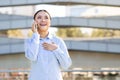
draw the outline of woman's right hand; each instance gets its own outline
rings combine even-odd
[[[34,21],[32,25],[32,29],[31,27],[33,33],[39,32],[37,30],[38,25],[37,27],[37,22]]]

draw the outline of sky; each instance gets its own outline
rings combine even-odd
[[[51,5],[37,5],[36,7],[36,11],[40,9],[44,9],[48,11],[52,17],[62,17],[66,16],[66,7],[65,6],[61,6]]]

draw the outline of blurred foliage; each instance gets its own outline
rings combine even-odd
[[[94,29],[92,32],[91,37],[120,37],[120,30],[112,30],[100,29]]]
[[[15,38],[20,38],[24,37],[24,36],[21,30],[19,29],[15,29],[17,30],[8,30],[0,31],[0,35],[3,36]]]
[[[57,35],[63,38],[70,37],[70,38],[73,37],[120,37],[120,30],[116,30],[104,29],[93,29],[92,33],[91,34],[91,35],[87,33],[81,33],[83,32],[79,29],[81,28],[58,28],[58,29],[56,33]],[[16,29],[14,30],[6,30],[0,31],[0,36],[4,36],[18,38],[22,38],[27,36],[30,37],[32,36],[33,32],[32,33],[31,29],[28,29],[24,34],[21,29]],[[25,34],[26,32],[26,35]]]
[[[58,31],[56,33],[57,35],[64,38],[69,37],[83,37],[83,35],[80,29],[81,28],[58,28]]]
[[[15,37],[20,38],[24,37],[24,36],[21,30],[17,29],[15,30],[8,30],[7,33],[8,37],[14,37],[17,38]]]
[[[30,37],[31,37],[33,33],[31,29],[28,31],[28,32],[27,36]]]
[[[2,30],[1,32],[0,30],[0,36],[7,36],[7,31],[6,30]]]

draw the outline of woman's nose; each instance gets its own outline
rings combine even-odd
[[[43,21],[45,21],[44,17],[42,20]]]

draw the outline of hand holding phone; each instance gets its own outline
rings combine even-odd
[[[38,27],[36,22],[34,21],[32,25],[32,30],[34,33],[38,31],[37,28]]]

